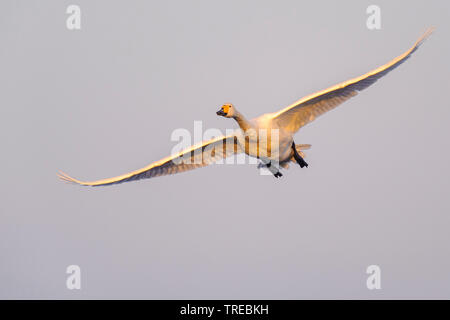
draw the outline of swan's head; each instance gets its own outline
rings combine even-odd
[[[233,117],[235,114],[235,107],[230,103],[229,103],[222,105],[222,107],[216,113],[217,115],[229,118]]]

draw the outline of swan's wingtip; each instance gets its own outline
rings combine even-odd
[[[60,180],[73,184],[82,185],[86,185],[83,182],[76,179],[61,171],[58,171],[57,176]]]
[[[422,36],[419,40],[419,44],[421,43],[429,37],[436,29],[436,27],[435,26],[432,26],[428,27]]]

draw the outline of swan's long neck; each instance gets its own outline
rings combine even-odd
[[[231,117],[236,120],[240,127],[244,132],[251,128],[251,125],[245,117],[235,109],[235,114]]]

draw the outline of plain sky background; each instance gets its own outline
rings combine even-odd
[[[2,181],[0,187],[0,298],[236,298],[273,299],[328,298],[450,298],[450,178],[449,107],[450,1],[248,1],[5,1],[0,2],[0,115]],[[222,103],[232,102],[249,118],[285,107],[305,95],[362,74],[386,62],[407,50],[429,25],[438,29],[411,59],[359,95],[300,130],[295,142],[313,144],[307,155],[308,169],[292,166],[281,179],[259,175],[255,165],[219,165],[165,177],[102,188],[85,188],[60,182],[55,173],[60,169],[80,179],[91,180],[109,177],[137,169],[168,155],[176,143],[169,139],[174,128],[193,129],[194,120],[203,120],[203,128],[235,128],[237,124],[214,114]],[[66,7],[72,3],[82,7],[81,31],[69,31],[66,27]],[[381,291],[366,289],[366,267],[374,263],[382,267]],[[72,264],[81,266],[82,290],[66,289],[66,267]],[[382,30],[366,29],[366,8],[373,3],[381,7]]]

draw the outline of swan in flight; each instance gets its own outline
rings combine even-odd
[[[102,186],[115,184],[177,173],[205,166],[217,161],[222,160],[234,154],[245,153],[250,156],[258,158],[261,162],[258,167],[265,167],[277,178],[282,176],[279,168],[287,168],[289,162],[297,163],[301,168],[307,167],[302,150],[308,149],[310,145],[296,144],[293,138],[294,134],[302,127],[311,122],[319,116],[341,104],[372,84],[407,60],[418,48],[427,37],[433,32],[431,27],[418,39],[412,47],[401,55],[384,65],[361,76],[338,84],[329,88],[307,96],[275,113],[264,114],[252,120],[247,120],[232,104],[226,103],[217,111],[217,115],[234,119],[240,127],[233,134],[212,139],[150,164],[144,168],[111,178],[88,182],[75,179],[62,172],[58,175],[62,180],[86,186]],[[264,131],[264,140],[260,133]]]

